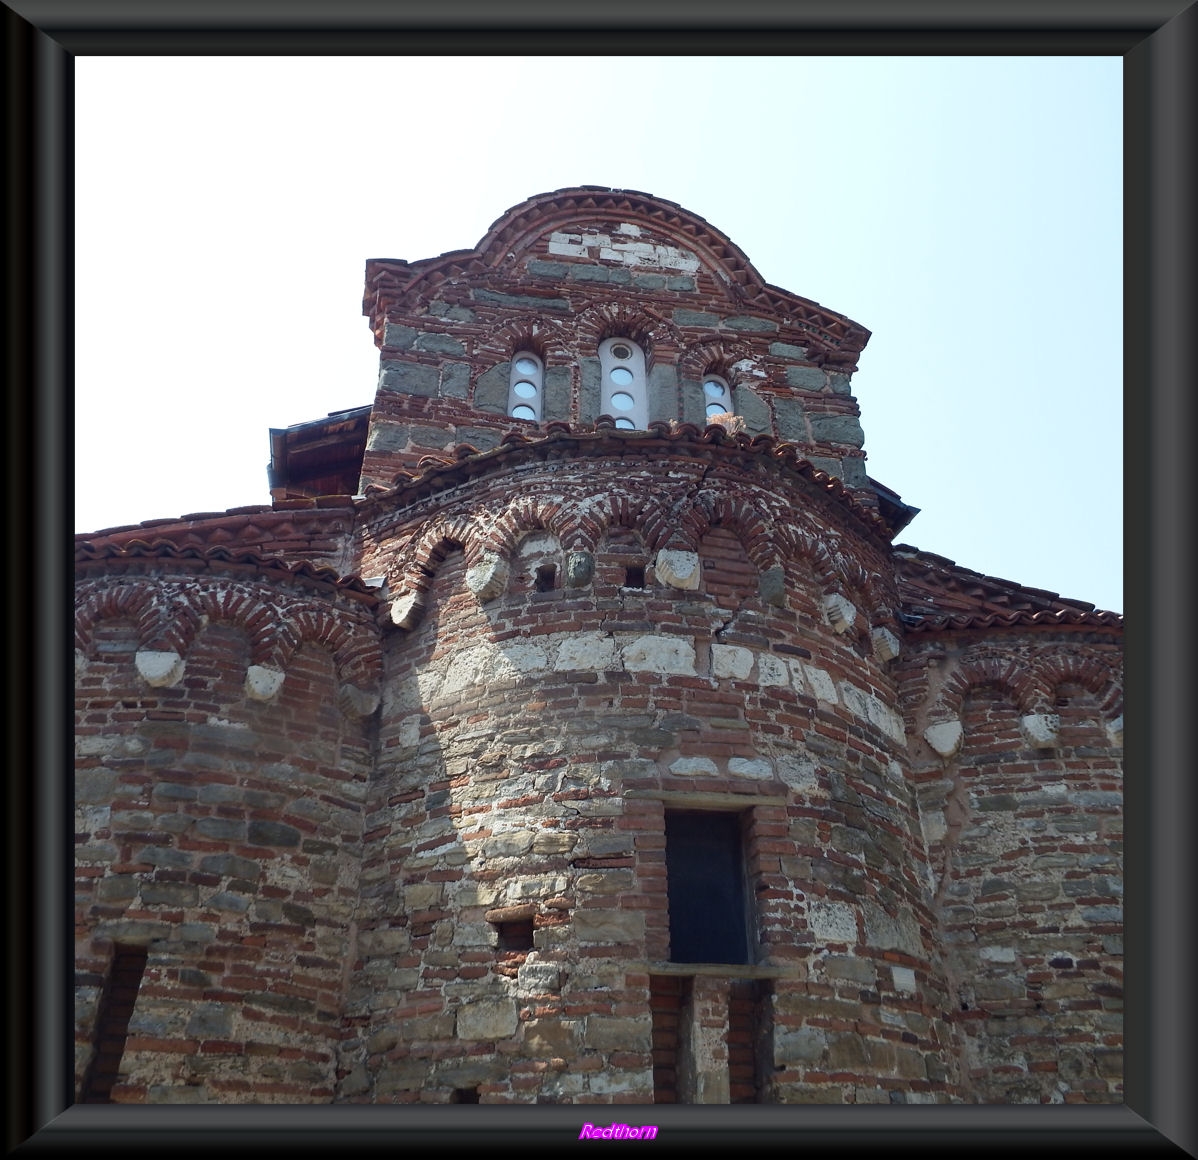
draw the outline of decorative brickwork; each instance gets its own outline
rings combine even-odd
[[[866,475],[851,375],[868,333],[848,319],[763,283],[742,253],[709,225],[669,202],[625,191],[580,188],[534,198],[504,215],[477,248],[419,262],[370,261],[364,306],[382,356],[370,421],[351,411],[274,436],[273,504],[80,536],[77,553],[77,1076],[104,1074],[115,1102],[520,1103],[776,1102],[781,1103],[1117,1102],[1121,1097],[1121,618],[891,543],[913,511]],[[674,961],[667,880],[667,811],[731,814],[748,950],[708,964]],[[623,336],[645,352],[647,426],[628,430],[600,411],[598,343]],[[103,1018],[117,946],[146,953],[118,1065]],[[511,360],[522,351],[542,360],[540,423],[508,417]],[[702,378],[718,373],[730,387],[737,420],[706,427]],[[309,493],[361,460],[355,496]]]

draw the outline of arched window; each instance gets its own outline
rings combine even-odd
[[[542,411],[544,369],[542,360],[534,352],[520,351],[513,356],[509,382],[508,413],[511,417],[540,422]]]
[[[601,413],[613,416],[618,428],[631,429],[646,429],[648,422],[645,355],[637,344],[623,337],[605,339],[599,346],[602,380],[602,396]]]
[[[705,415],[709,422],[717,416],[727,413],[732,414],[734,410],[731,390],[727,382],[721,375],[715,374],[704,375],[703,384]]]

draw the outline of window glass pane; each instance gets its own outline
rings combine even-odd
[[[716,398],[722,398],[726,393],[726,389],[723,383],[716,380],[707,380],[704,384],[704,391],[709,397]]]
[[[613,383],[617,385],[624,386],[631,384],[634,378],[633,372],[624,367],[616,367],[610,373],[610,378]]]
[[[671,956],[672,962],[749,963],[748,931],[739,815],[729,812],[666,811],[665,822],[668,906]]]
[[[536,375],[539,369],[538,364],[531,359],[525,357],[521,357],[515,363],[515,369],[521,375],[528,376],[532,376]]]
[[[616,392],[611,397],[611,402],[613,406],[621,410],[629,410],[634,406],[635,401],[631,395],[623,392]]]
[[[536,397],[537,389],[534,384],[526,381],[519,381],[514,386],[514,391],[517,396],[528,399]]]
[[[517,406],[511,411],[512,417],[531,420],[536,420],[536,412],[532,407],[522,404]]]
[[[615,420],[615,426],[620,429],[635,429],[635,425],[631,419],[620,417]]]
[[[714,416],[727,413],[727,409],[725,405],[721,403],[709,403],[706,408],[706,413],[709,418]]]

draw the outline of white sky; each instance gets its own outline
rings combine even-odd
[[[679,203],[731,237],[767,281],[847,315],[873,332],[852,383],[862,411],[868,472],[922,511],[897,538],[975,570],[1122,612],[1122,61],[1117,57],[1044,58],[602,57],[553,58],[76,58],[76,530],[82,531],[268,502],[269,431],[373,401],[378,355],[360,306],[367,258],[419,259],[474,246],[501,213],[533,194],[584,184],[636,189]]]

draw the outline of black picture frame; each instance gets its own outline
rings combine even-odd
[[[1189,773],[1187,724],[1193,714],[1192,607],[1187,586],[1194,535],[1191,392],[1195,383],[1194,158],[1198,6],[1187,0],[758,0],[677,5],[665,0],[436,0],[8,0],[5,5],[6,217],[6,514],[8,521],[7,778],[7,1151],[20,1156],[77,1155],[110,1149],[126,1155],[212,1154],[225,1146],[271,1153],[391,1155],[423,1147],[560,1148],[573,1144],[583,1121],[659,1124],[658,1147],[844,1152],[998,1153],[1027,1147],[1068,1154],[1194,1155],[1194,989],[1191,985],[1195,792]],[[1124,1105],[1029,1107],[488,1107],[71,1106],[68,774],[69,610],[68,565],[73,282],[71,264],[73,57],[77,55],[529,54],[575,51],[584,31],[587,54],[629,53],[629,28],[641,53],[708,55],[1119,55],[1125,69],[1125,393],[1128,496],[1126,1094]]]

